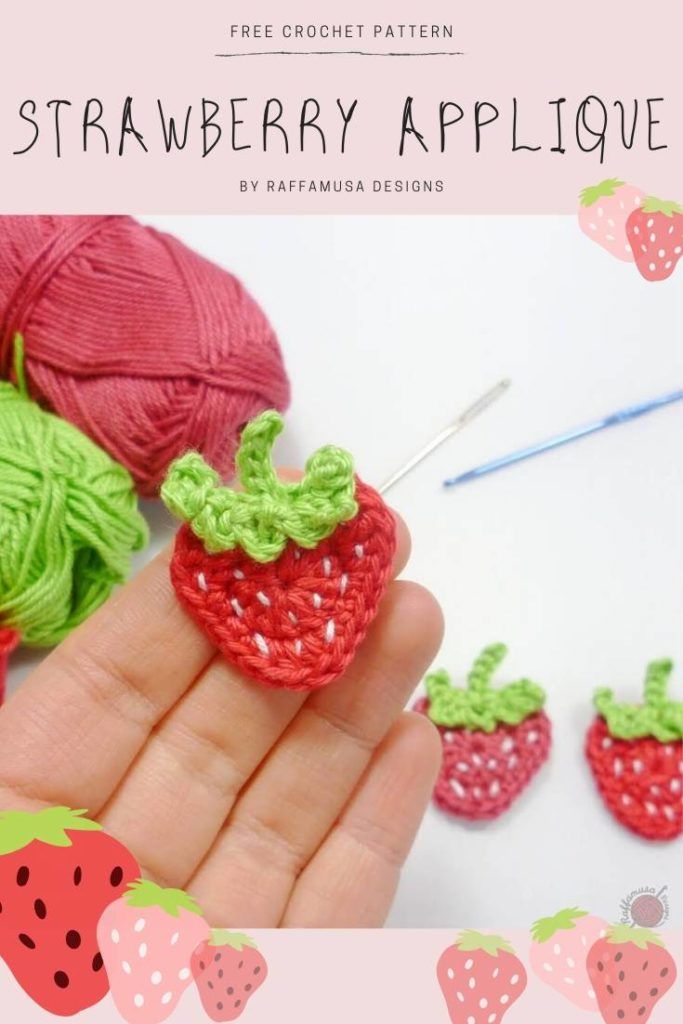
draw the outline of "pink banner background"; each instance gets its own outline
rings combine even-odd
[[[448,1024],[449,1018],[435,975],[436,964],[443,950],[455,941],[457,930],[304,930],[268,930],[251,932],[268,963],[269,976],[248,1005],[242,1019],[250,1024],[338,1024],[377,1024],[383,1020],[398,1024]],[[574,1024],[602,1019],[577,1008],[536,978],[528,966],[529,932],[503,931],[528,969],[527,992],[505,1013],[503,1024]],[[683,932],[663,928],[660,932],[679,967],[679,978],[651,1015],[650,1024],[680,1024],[683,992]],[[0,961],[0,1003],[3,1020],[26,1024],[42,1024],[55,1018],[36,1008],[18,987]],[[193,1024],[205,1024],[208,1020],[192,987],[169,1020]],[[109,995],[102,1003],[78,1016],[79,1024],[122,1024]]]
[[[579,0],[565,7],[536,0],[461,3],[353,2],[333,6],[302,0],[251,2],[128,0],[94,7],[84,0],[52,5],[26,0],[5,19],[0,104],[0,165],[3,211],[294,212],[573,212],[579,188],[609,176],[626,177],[645,190],[665,198],[683,198],[683,86],[680,72],[681,4],[655,0],[645,7],[629,0]],[[605,159],[577,150],[573,127],[577,105],[591,93],[601,97],[609,110]],[[256,49],[360,48],[371,50],[455,49],[463,55],[427,57],[285,56],[220,58],[215,54]],[[291,152],[285,157],[277,134],[267,155],[260,149],[262,109],[269,96],[282,99]],[[365,193],[265,192],[267,179],[306,182],[321,179],[364,180]],[[365,24],[362,38],[285,40],[282,24]],[[453,24],[453,39],[374,39],[374,24]],[[157,100],[181,121],[192,103],[188,144],[182,152],[164,153]],[[303,99],[317,97],[329,151],[322,157],[315,131],[309,131],[306,154],[298,153],[298,122]],[[202,160],[199,116],[202,96],[219,103],[223,137],[213,152]],[[88,154],[82,153],[82,118],[87,99],[100,98],[112,153],[106,157],[101,133],[91,129]],[[372,192],[372,180],[442,179],[443,192]],[[408,139],[404,158],[397,155],[405,96],[414,96],[414,119],[431,151],[425,154],[414,138]],[[465,112],[461,122],[448,130],[446,153],[439,154],[438,108],[440,100],[458,102]],[[123,156],[117,155],[122,107],[126,96],[132,96],[134,125],[144,136],[148,154],[128,135]],[[640,101],[640,113],[632,151],[623,149],[615,101],[622,101],[630,118],[634,98]],[[475,154],[474,103],[479,100],[497,104],[499,120],[482,128],[480,155]],[[230,39],[230,24],[273,24],[273,39]],[[29,144],[34,130],[17,112],[23,99],[35,101],[39,140],[23,157],[11,153]],[[334,103],[360,101],[349,127],[345,156],[339,156],[341,119]],[[237,142],[253,148],[234,153],[230,147],[230,98],[241,98]],[[565,156],[554,153],[556,108],[548,103],[563,96]],[[518,98],[519,143],[543,146],[540,152],[511,152],[513,96]],[[51,99],[68,99],[73,106],[60,108],[62,156],[56,159]],[[669,147],[653,152],[647,148],[646,100],[662,97],[653,107],[653,144]],[[240,193],[240,179],[259,181],[258,192]]]

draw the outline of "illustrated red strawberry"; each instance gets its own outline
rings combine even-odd
[[[141,873],[138,864],[124,846],[103,832],[100,825],[84,817],[85,811],[54,807],[37,812],[7,811],[0,814],[0,954],[26,993],[45,1010],[59,1016],[71,1016],[99,1002],[110,988],[96,936],[97,921],[105,908],[123,892],[127,883]]]
[[[192,955],[192,971],[205,1011],[212,1020],[220,1022],[235,1020],[242,1014],[249,1000],[266,979],[268,971],[266,962],[253,940],[244,934],[215,928],[210,937],[199,945]]]
[[[634,254],[636,265],[643,277],[650,281],[661,281],[671,276],[683,252],[683,207],[672,201],[662,201],[654,197],[647,197],[643,202],[641,208],[631,213],[627,223],[627,232],[629,241]]]
[[[127,893],[107,908],[100,920],[97,932],[101,951],[109,977],[113,999],[119,1013],[130,1024],[157,1024],[169,1017],[192,981],[191,960],[194,949],[210,935],[210,929],[195,902],[183,890],[162,888],[151,881],[138,880],[131,883]]]
[[[670,840],[680,836],[683,830],[683,703],[667,698],[668,681],[673,667],[670,660],[653,661],[647,668],[644,705],[616,703],[611,689],[598,689],[593,702],[599,714],[589,729],[586,740],[586,756],[599,790],[608,809],[622,825],[643,837],[652,840]]]
[[[605,935],[594,943],[587,956],[587,970],[596,996],[599,1009],[605,1024],[646,1024],[655,1006],[673,985],[677,974],[675,963],[658,935],[650,930],[623,925],[615,925]]]
[[[428,676],[425,682],[427,697],[416,702],[415,709],[427,715],[438,726],[443,746],[442,766],[434,792],[434,800],[443,810],[453,815],[476,820],[495,818],[506,810],[524,789],[548,756],[551,743],[551,724],[544,711],[545,693],[540,687],[526,679],[495,689],[490,686],[492,676],[508,649],[499,643],[485,649],[476,661],[469,675],[466,689],[452,687],[447,673],[442,670]]]
[[[630,262],[635,259],[632,244],[627,235],[627,221],[633,211],[639,209],[642,202],[644,193],[639,189],[620,180],[612,178],[603,181],[596,185],[583,189],[580,195],[579,224],[585,234],[619,259]]]
[[[560,911],[553,916],[537,920],[532,927],[532,944],[530,952],[530,962],[536,976],[582,1010],[596,1011],[596,995],[587,972],[586,959],[589,950],[597,940],[607,934],[609,923],[577,908],[569,908]]]
[[[339,676],[348,665],[376,613],[391,570],[395,546],[395,520],[377,493],[354,476],[351,456],[330,446],[320,449],[308,461],[303,479],[296,483],[281,483],[273,470],[270,457],[272,446],[283,425],[280,415],[269,410],[247,425],[243,432],[236,462],[243,491],[221,486],[218,476],[197,453],[188,453],[171,466],[161,493],[168,508],[186,523],[177,535],[170,573],[180,601],[225,656],[248,675],[268,685],[298,690],[317,689]]]
[[[437,978],[443,994],[452,1024],[499,1024],[507,1010],[520,998],[526,988],[527,978],[525,969],[512,947],[504,938],[467,929],[461,933],[456,943],[445,950],[437,963]]]

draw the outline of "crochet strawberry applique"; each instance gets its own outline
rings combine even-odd
[[[355,477],[351,455],[331,445],[319,449],[309,458],[303,478],[297,483],[280,482],[270,461],[273,443],[284,427],[280,414],[268,410],[245,426],[235,462],[242,490],[222,486],[218,474],[195,452],[188,453],[171,465],[160,495],[171,512],[185,522],[177,535],[170,575],[180,600],[222,653],[245,673],[264,684],[296,690],[313,690],[330,682],[344,672],[372,622],[390,574],[395,548],[395,520],[378,493]]]
[[[551,723],[543,709],[545,694],[541,687],[526,679],[511,683],[499,689],[491,688],[491,678],[508,651],[503,644],[495,644],[486,648],[476,660],[467,680],[467,688],[452,687],[448,674],[441,669],[424,680],[428,696],[416,702],[415,709],[427,715],[438,727],[443,743],[443,762],[434,793],[435,804],[450,814],[475,820],[496,818],[507,809],[525,788],[548,756],[551,743]]]
[[[586,740],[586,756],[604,803],[616,819],[625,827],[649,840],[672,840],[683,833],[683,702],[671,700],[666,693],[673,666],[669,659],[651,662],[647,669],[644,691],[644,703],[640,705],[615,702],[612,690],[604,688],[596,690],[594,704],[599,714],[589,729]]]

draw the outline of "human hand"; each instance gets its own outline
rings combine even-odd
[[[391,581],[378,615],[345,676],[313,694],[267,689],[240,675],[214,648],[177,602],[168,574],[169,551],[160,555],[42,662],[0,712],[0,808],[34,810],[50,804],[84,808],[135,854],[145,874],[160,884],[189,890],[213,924],[239,927],[374,926],[383,923],[392,901],[401,867],[428,802],[442,756],[438,734],[426,718],[401,710],[438,649],[443,628],[439,607],[429,593],[412,582]],[[404,569],[410,546],[406,527],[399,521],[394,576]]]

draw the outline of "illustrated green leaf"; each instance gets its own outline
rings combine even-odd
[[[611,944],[619,944],[632,943],[640,949],[646,950],[649,945],[664,947],[664,943],[659,935],[650,929],[634,927],[623,924],[617,924],[608,929],[606,939]]]
[[[514,949],[508,941],[499,935],[491,934],[487,934],[474,930],[464,930],[460,935],[456,942],[456,946],[460,951],[467,952],[482,950],[491,956],[496,957],[500,951],[514,953]]]
[[[644,199],[642,206],[643,213],[661,213],[669,218],[674,216],[674,214],[683,214],[683,206],[674,201],[661,200],[653,196],[649,196]]]
[[[256,944],[253,939],[241,932],[234,932],[224,929],[212,929],[209,945],[217,947],[221,947],[228,946],[238,951],[244,948],[257,948]]]
[[[128,891],[123,898],[128,906],[138,908],[159,907],[171,916],[178,917],[181,909],[202,916],[201,909],[191,896],[182,890],[173,888],[164,888],[149,880],[139,879],[128,884]]]
[[[36,812],[18,811],[8,811],[0,812],[0,856],[15,852],[28,846],[34,841],[57,847],[69,847],[73,844],[68,832],[81,831],[101,831],[102,825],[83,816],[88,813],[85,809],[74,810],[62,806],[47,808]]]
[[[579,197],[581,205],[585,207],[591,206],[601,198],[609,197],[613,196],[618,188],[624,186],[625,182],[618,179],[613,178],[606,179],[594,186],[590,186],[585,188],[580,192]]]
[[[559,931],[572,930],[576,925],[577,919],[587,916],[588,912],[574,907],[561,910],[552,916],[539,919],[532,924],[531,933],[534,942],[545,943]]]

